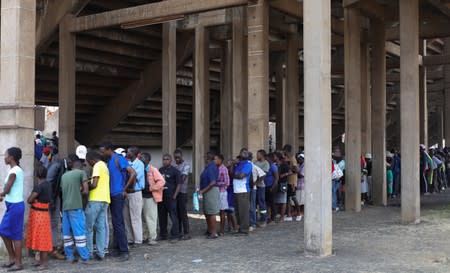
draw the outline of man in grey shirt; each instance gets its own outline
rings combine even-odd
[[[179,224],[179,229],[180,239],[187,240],[191,239],[191,236],[189,234],[189,221],[187,213],[187,204],[188,182],[188,177],[190,170],[190,166],[184,161],[182,151],[178,149],[175,150],[173,155],[175,160],[174,166],[180,171],[181,175],[182,184],[181,185],[180,191],[177,197],[177,208]]]

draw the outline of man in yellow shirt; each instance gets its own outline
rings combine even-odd
[[[92,258],[93,256],[93,234],[94,228],[96,233],[96,240],[97,252],[95,258],[100,261],[104,259],[105,255],[106,239],[106,215],[110,200],[110,196],[109,171],[106,163],[101,160],[100,154],[94,151],[89,151],[86,156],[86,160],[93,169],[91,180],[89,184],[89,200],[85,210],[86,217],[87,241],[87,246]]]

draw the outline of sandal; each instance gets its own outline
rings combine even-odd
[[[218,235],[216,234],[211,234],[207,236],[207,239],[217,239],[218,237]]]
[[[16,265],[12,267],[7,270],[7,272],[11,272],[20,271],[24,269],[23,265]]]
[[[3,268],[10,268],[15,265],[15,262],[10,262],[12,263],[6,264],[6,263],[1,266]]]
[[[40,267],[36,267],[33,271],[44,271],[49,270],[49,267],[47,266],[38,266]]]

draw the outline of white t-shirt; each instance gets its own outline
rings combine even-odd
[[[16,178],[11,188],[10,192],[6,195],[5,200],[6,202],[13,203],[17,203],[22,202],[24,201],[23,196],[24,173],[24,172],[19,166],[15,166],[9,170],[8,174],[5,179],[5,186],[8,181],[10,174],[15,174]]]
[[[261,168],[256,165],[252,163],[253,166],[252,171],[252,175],[254,184],[253,189],[257,189],[257,187],[256,183],[258,179],[264,177],[266,174]]]

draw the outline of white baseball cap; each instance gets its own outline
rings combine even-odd
[[[113,151],[117,154],[121,154],[125,153],[125,149],[123,148],[118,148]]]
[[[87,150],[86,146],[83,145],[79,145],[76,149],[76,155],[77,155],[79,159],[85,160],[86,158]]]

